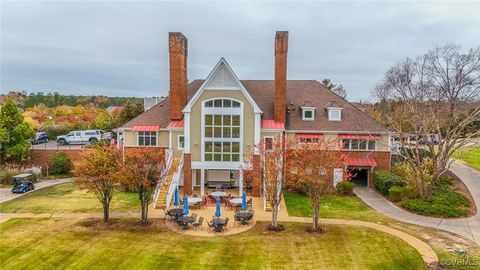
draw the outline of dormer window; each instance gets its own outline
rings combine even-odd
[[[302,111],[302,120],[307,121],[314,121],[315,119],[315,107],[301,107]]]
[[[327,109],[328,120],[331,121],[341,121],[342,117],[342,106],[337,103],[338,102],[332,101],[328,103],[327,103],[325,107],[326,111]]]
[[[327,109],[328,113],[328,117],[329,121],[341,121],[341,117],[342,109],[340,108],[329,108]]]

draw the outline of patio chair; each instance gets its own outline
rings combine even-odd
[[[196,231],[199,227],[200,228],[204,229],[200,226],[202,226],[204,219],[203,217],[200,217],[198,221],[198,222],[192,224],[192,225],[195,229]]]
[[[236,214],[234,216],[234,226],[237,222],[240,223],[242,222],[242,217],[240,215]]]
[[[207,197],[204,197],[202,201],[199,203],[199,207],[201,208],[203,207],[207,207],[208,201]]]
[[[197,215],[198,214],[194,213],[190,216],[193,218],[193,222],[196,222]]]
[[[247,200],[247,207],[252,207],[253,201],[253,199],[251,198]]]
[[[211,223],[207,221],[208,229],[209,232],[214,230],[215,228],[214,224],[212,223],[214,222]]]
[[[223,225],[224,230],[228,230],[227,227],[229,221],[229,217],[228,216],[225,220],[224,224]]]
[[[194,193],[192,196],[192,197],[197,198],[198,196],[198,195]]]

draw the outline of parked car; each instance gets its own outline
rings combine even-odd
[[[31,143],[34,144],[44,143],[48,142],[48,134],[45,132],[36,132],[36,134],[35,138],[31,140]]]
[[[92,144],[104,139],[103,138],[102,134],[104,133],[100,130],[86,130],[84,131],[72,131],[65,135],[57,136],[56,140],[59,145],[74,144],[84,144],[88,143]]]
[[[438,145],[439,143],[439,135],[437,134],[430,134],[426,137],[423,137],[419,139],[419,143],[422,144],[432,143],[432,141],[434,145]]]

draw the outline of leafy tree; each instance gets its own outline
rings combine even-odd
[[[109,209],[114,190],[115,185],[118,184],[119,172],[121,168],[121,153],[115,146],[103,144],[99,144],[90,146],[82,155],[82,159],[74,164],[74,172],[76,176],[74,181],[80,188],[85,189],[89,192],[93,192],[99,201],[102,203],[104,216],[103,219],[105,223],[109,223]]]
[[[128,100],[126,103],[124,108],[119,115],[117,119],[115,119],[115,124],[118,126],[122,125],[145,111],[143,109],[143,104],[138,100]]]
[[[306,193],[312,206],[313,212],[313,226],[312,231],[320,231],[318,220],[319,218],[320,205],[322,201],[331,190],[332,183],[331,181],[334,169],[338,168],[343,169],[343,176],[347,181],[348,175],[343,164],[345,156],[341,150],[342,146],[341,141],[337,140],[330,140],[328,141],[321,141],[314,143],[298,143],[291,151],[290,157],[287,161],[289,176],[289,182]],[[292,141],[291,145],[295,144]]]
[[[345,99],[347,99],[347,95],[346,91],[343,86],[344,85],[336,85],[331,82],[330,79],[323,79],[321,83],[327,88],[335,93],[341,97]]]
[[[28,156],[30,149],[30,144],[29,140],[35,136],[34,130],[24,121],[24,117],[19,111],[16,105],[12,99],[7,99],[5,103],[0,110],[0,162],[2,163],[6,161],[6,159],[21,160]]]
[[[138,148],[136,149],[130,149],[125,152],[125,160],[121,170],[121,182],[132,190],[135,190],[141,203],[141,222],[145,224],[148,219],[148,206],[152,201],[152,197],[159,180],[163,178],[169,171],[164,170],[162,164],[164,156],[162,152],[157,149],[151,148]]]

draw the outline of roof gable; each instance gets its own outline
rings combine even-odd
[[[198,99],[205,90],[226,90],[241,91],[245,96],[254,109],[254,113],[262,113],[262,111],[240,81],[224,58],[222,57],[200,87],[189,101],[183,110],[184,114],[190,112],[193,105]]]

